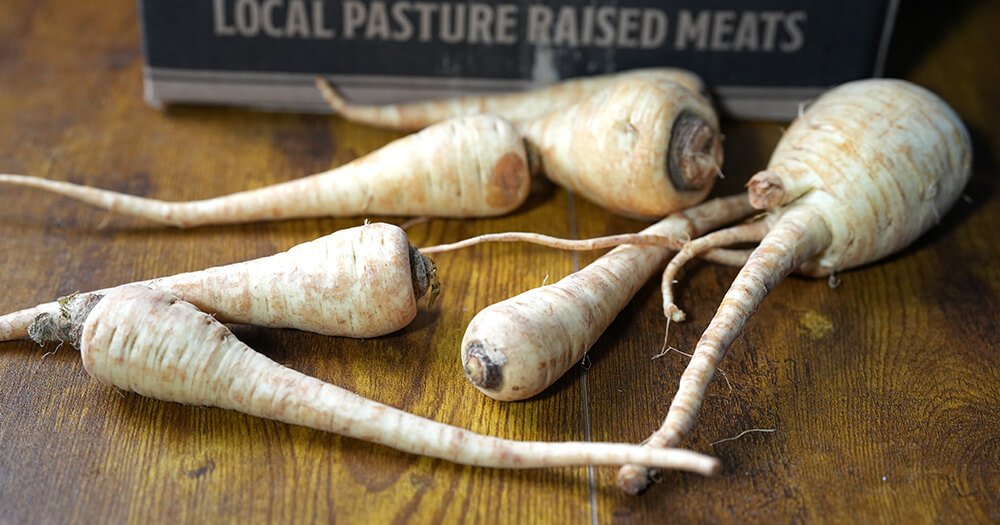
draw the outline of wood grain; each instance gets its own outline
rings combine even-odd
[[[619,495],[611,469],[567,468],[520,472],[477,469],[407,455],[367,443],[218,410],[162,403],[107,389],[86,376],[75,350],[14,342],[0,344],[0,522],[459,522],[500,523],[697,521],[1000,522],[1000,353],[996,340],[1000,316],[997,174],[1000,53],[995,45],[1000,3],[966,2],[939,7],[927,1],[903,3],[888,73],[914,80],[943,95],[967,121],[976,145],[974,176],[963,201],[926,237],[889,260],[841,275],[841,286],[794,277],[774,290],[721,365],[730,383],[715,381],[687,446],[719,455],[727,467],[715,479],[671,472],[641,497]],[[150,108],[141,100],[141,52],[134,4],[50,0],[0,3],[0,172],[25,173],[168,199],[202,198],[290,179],[345,163],[399,136],[332,118],[203,107]],[[457,356],[464,327],[480,308],[526,289],[561,278],[600,254],[570,254],[522,245],[488,245],[436,257],[445,286],[442,298],[399,334],[362,341],[251,327],[234,327],[240,339],[282,363],[402,409],[487,434],[519,439],[639,441],[660,424],[687,359],[676,352],[652,361],[664,337],[657,282],[647,285],[591,350],[586,361],[535,400],[499,403],[480,395],[462,376]],[[114,215],[35,191],[0,188],[0,311],[10,311],[70,293],[267,255],[337,229],[360,224],[363,218],[304,220],[180,231]],[[448,242],[481,233],[520,230],[581,237],[633,231],[642,228],[539,180],[525,208],[507,217],[473,221],[436,220],[410,229],[417,246]],[[691,319],[671,327],[670,343],[691,350],[736,270],[693,263],[682,276],[678,297]],[[763,164],[782,130],[779,124],[726,122],[726,176],[716,193],[734,193]],[[719,442],[749,429],[774,429]]]

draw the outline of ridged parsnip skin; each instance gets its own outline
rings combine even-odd
[[[486,113],[499,115],[518,125],[527,123],[555,110],[564,108],[582,100],[621,79],[636,76],[652,80],[676,83],[695,93],[703,93],[706,89],[701,79],[692,72],[671,68],[645,68],[616,73],[571,79],[547,87],[516,93],[459,97],[445,100],[378,106],[355,104],[347,102],[334,91],[326,91],[324,95],[334,112],[352,121],[385,128],[408,131],[417,130],[438,122],[459,116]]]
[[[710,474],[718,471],[718,460],[689,451],[659,449],[653,450],[626,444],[517,442],[485,436],[422,418],[365,398],[283,366],[244,345],[218,320],[168,293],[137,285],[114,288],[95,304],[83,322],[78,344],[85,369],[101,383],[161,400],[229,409],[256,416],[362,439],[408,452],[470,465],[501,468],[528,468],[591,464],[619,464],[631,461]]]
[[[768,184],[750,185],[750,192],[764,188],[777,194],[782,205],[767,219],[773,226],[738,274],[697,345],[662,426],[646,442],[647,446],[675,447],[692,428],[718,364],[768,292],[793,270],[818,277],[869,263],[902,249],[939,221],[957,199],[971,174],[972,148],[968,133],[960,118],[942,99],[925,89],[905,81],[880,79],[851,82],[825,93],[787,131],[778,144],[766,171]],[[619,470],[618,487],[632,495],[649,485],[649,469],[629,465]]]
[[[375,223],[344,229],[271,256],[142,282],[156,289],[167,290],[213,314],[221,321],[305,330],[322,334],[365,338],[383,335],[404,328],[417,314],[417,304],[410,264],[410,247],[405,232],[396,226],[382,223]],[[59,311],[58,303],[48,303],[0,317],[0,340],[24,338],[31,320],[40,313]]]
[[[115,212],[182,227],[329,216],[354,216],[366,214],[400,216],[474,217],[503,215],[524,203],[531,188],[524,143],[520,135],[509,122],[497,116],[477,115],[447,121],[399,139],[359,159],[325,172],[278,184],[209,199],[189,202],[169,202],[21,175],[0,175],[0,182],[34,187],[57,193]]]
[[[717,138],[714,149],[697,160],[707,174],[696,189],[678,189],[672,181],[669,166],[670,142],[675,123],[684,112],[704,120],[718,138],[719,124],[715,111],[706,99],[676,83],[651,81],[640,77],[630,77],[620,81],[577,104],[549,114],[524,126],[523,132],[528,142],[532,161],[541,165],[532,169],[542,172],[555,182],[618,214],[639,219],[657,219],[702,201],[710,191],[722,162],[722,151]],[[685,152],[697,155],[702,152]]]
[[[796,189],[789,199],[801,196],[793,206],[810,208],[823,217],[833,236],[829,247],[797,271],[811,276],[824,276],[878,260],[905,247],[939,221],[960,195],[971,173],[972,150],[970,137],[958,114],[935,94],[917,85],[902,80],[880,79],[847,83],[823,95],[789,127],[773,153],[766,171],[777,174],[786,186]]]
[[[483,309],[470,322],[462,342],[462,362],[468,378],[481,392],[494,399],[506,401],[525,399],[537,394],[552,384],[574,364],[578,362],[636,293],[673,251],[668,247],[623,245],[613,250],[584,268],[553,284],[533,289]],[[682,240],[745,217],[753,211],[744,195],[710,201],[675,214],[643,230],[644,234],[669,236]]]

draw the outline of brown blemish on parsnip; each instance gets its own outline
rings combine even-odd
[[[486,199],[488,206],[501,208],[509,206],[515,202],[521,200],[522,190],[525,186],[529,177],[526,161],[521,156],[514,152],[508,152],[501,157],[495,165],[493,173],[493,183],[488,185]]]

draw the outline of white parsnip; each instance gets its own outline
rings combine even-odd
[[[484,394],[498,400],[519,400],[534,396],[552,384],[583,356],[635,294],[672,253],[671,247],[662,245],[623,245],[613,250],[584,268],[552,284],[533,289],[485,308],[476,315],[467,327],[462,344],[462,363],[467,378]],[[744,194],[710,201],[670,216],[644,230],[643,235],[675,239],[689,238],[726,224],[744,218],[753,212]]]
[[[528,146],[529,164],[533,173],[540,172],[561,186],[571,190],[617,214],[645,220],[657,219],[705,200],[720,172],[723,154],[718,119],[714,110],[706,99],[676,83],[657,82],[637,76],[623,79],[577,103],[519,126]]]
[[[625,78],[638,77],[653,81],[677,83],[693,93],[704,94],[706,86],[696,74],[682,69],[670,68],[644,68],[614,73],[575,78],[544,87],[521,92],[468,96],[447,99],[385,105],[365,105],[348,102],[326,79],[317,79],[317,86],[324,99],[334,112],[352,121],[378,127],[406,131],[415,131],[438,122],[461,116],[489,113],[499,115],[517,125],[535,120],[549,113],[577,103]]]
[[[235,410],[250,415],[313,428],[388,446],[402,451],[474,466],[501,468],[534,468],[573,465],[613,465],[632,462],[711,475],[719,470],[717,459],[685,450],[651,449],[625,444],[581,442],[520,442],[485,436],[417,416],[368,399],[283,366],[244,345],[218,320],[168,292],[131,284],[96,295],[71,297],[58,312],[41,315],[31,334],[42,343],[53,333],[72,333],[72,342],[79,348],[85,369],[101,383],[160,400]]]
[[[374,337],[396,331],[410,323],[417,313],[417,299],[429,290],[436,292],[437,280],[434,265],[410,245],[405,233],[394,225],[374,223],[345,229],[268,257],[144,281],[150,287],[169,291],[225,322],[299,329],[323,334],[356,337]],[[0,317],[0,341],[27,337],[27,326],[38,314],[58,312],[59,302],[51,302]]]
[[[269,186],[204,200],[181,202],[170,202],[125,194],[64,182],[23,175],[0,174],[0,183],[38,188],[118,213],[181,227],[314,217],[371,215],[461,217],[499,216],[515,209],[527,199],[530,182],[524,141],[510,123],[493,115],[477,115],[446,121],[395,141],[361,158],[325,172]]]
[[[969,134],[958,115],[939,97],[919,86],[901,80],[866,80],[846,84],[826,93],[792,124],[778,144],[766,170],[750,180],[751,203],[772,212],[764,219],[770,229],[739,273],[697,345],[661,428],[646,443],[646,447],[676,446],[691,429],[719,362],[767,293],[792,271],[815,277],[826,277],[882,258],[905,247],[939,221],[958,198],[971,173],[972,148]],[[648,469],[628,465],[619,472],[618,486],[632,495],[642,490],[650,482]]]
[[[723,158],[718,118],[708,99],[692,86],[702,84],[693,74],[674,70],[640,71],[607,77],[586,79],[536,92],[517,94],[517,100],[528,108],[524,114],[513,115],[485,101],[470,103],[469,107],[494,110],[515,121],[517,129],[525,137],[531,173],[544,173],[555,182],[618,214],[648,220],[657,219],[700,202],[707,196],[720,172]],[[370,124],[391,127],[412,121],[402,115],[415,108],[389,106],[355,111],[335,100],[334,107],[346,116]],[[422,125],[454,114],[424,108],[411,120]],[[573,92],[565,100],[553,101],[565,91]],[[549,108],[545,111],[533,109],[537,106]],[[501,97],[505,108],[508,100]]]

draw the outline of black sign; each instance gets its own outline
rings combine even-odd
[[[698,72],[709,84],[735,86],[825,86],[872,75],[889,2],[865,0],[828,1],[678,1],[622,0],[610,2],[560,1],[540,2],[520,1],[320,0],[140,0],[147,63],[155,68],[244,72],[272,72],[410,76],[426,78],[469,77],[487,79],[516,79],[547,80],[657,65],[680,67]]]

